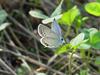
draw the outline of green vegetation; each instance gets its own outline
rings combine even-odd
[[[12,4],[11,0],[7,0],[9,1],[9,3],[4,0],[3,5],[0,1],[0,64],[0,74],[5,75],[99,75],[100,73],[100,29],[100,0],[97,0],[93,2],[92,0],[84,0],[86,1],[78,0],[71,0],[73,1],[67,0],[28,0],[24,0],[22,1],[18,0],[14,1]],[[18,1],[19,5],[18,7],[16,1]],[[13,3],[15,4],[17,6],[13,6]]]

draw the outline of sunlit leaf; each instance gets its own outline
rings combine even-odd
[[[65,24],[69,26],[71,26],[75,19],[80,13],[79,8],[78,10],[77,6],[74,6],[73,8],[64,13],[63,14],[60,20],[60,22]]]
[[[75,38],[70,41],[70,43],[72,46],[73,47],[77,46],[83,42],[85,35],[84,33],[80,33],[80,34],[75,37]]]
[[[91,45],[84,43],[83,44],[79,44],[81,45],[77,48],[80,49],[87,49],[91,48]]]
[[[54,11],[49,18],[42,20],[43,25],[44,24],[49,24],[47,23],[53,22],[54,19],[57,20],[61,18],[62,16],[61,11],[62,13],[62,8],[61,8],[63,1],[64,0],[60,0],[62,1],[60,3]]]
[[[64,45],[58,48],[55,52],[58,56],[59,55],[63,53],[68,51],[69,44],[65,44],[67,45]]]
[[[4,23],[0,25],[0,31],[4,30],[6,27],[10,25],[10,23]]]
[[[96,49],[100,49],[100,31],[99,31],[95,28],[91,28],[89,29],[84,29],[85,39],[90,39],[85,43],[92,46],[91,47]]]
[[[62,10],[61,5],[62,7],[63,0],[61,0],[60,4],[56,7],[55,11],[51,14],[51,17],[53,17],[61,14]]]
[[[43,25],[44,24],[47,24],[51,22],[53,22],[54,18],[56,20],[60,19],[62,15],[59,15],[49,18],[42,20]]]
[[[50,18],[48,16],[44,15],[42,11],[38,10],[31,10],[30,9],[29,14],[33,17],[41,19],[45,19]]]
[[[85,9],[88,13],[93,15],[96,16],[100,16],[100,3],[98,2],[93,2],[89,3],[85,5]]]
[[[32,17],[37,17],[35,18],[43,19],[42,22],[43,24],[47,24],[51,22],[53,22],[54,19],[58,20],[59,19],[60,19],[62,15],[61,14],[62,8],[61,8],[63,1],[64,0],[61,0],[60,4],[58,6],[51,15],[50,17],[47,16],[42,13],[41,11],[37,10],[30,10],[29,13]]]
[[[7,16],[7,14],[5,10],[0,10],[0,24],[2,24],[6,18]]]
[[[96,32],[93,36],[92,34],[90,42],[92,46],[92,47],[96,49],[100,49],[100,31]]]
[[[87,28],[83,29],[83,33],[85,34],[85,39],[89,39],[89,41],[91,37],[89,36],[92,36],[94,32],[99,31],[95,28],[92,28],[86,29]],[[90,35],[90,33],[91,33],[91,34]]]
[[[90,28],[89,30],[90,34],[89,35],[91,41],[92,39],[92,38],[96,32],[97,32],[99,31],[95,28]]]

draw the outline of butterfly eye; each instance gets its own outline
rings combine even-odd
[[[62,43],[65,43],[64,38],[61,38]]]
[[[61,38],[62,41],[65,39]]]

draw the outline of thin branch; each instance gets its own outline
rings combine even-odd
[[[63,73],[52,68],[40,62],[39,62],[36,60],[27,56],[17,54],[17,53],[7,50],[2,50],[2,52],[7,52],[12,54],[23,59],[24,59],[29,62],[40,66],[48,69],[54,72],[55,73],[62,75],[67,75]]]
[[[14,24],[18,26],[30,35],[34,38],[39,41],[38,37],[32,32],[26,29],[25,27],[12,17],[10,16],[8,16],[8,17]]]
[[[7,75],[11,75],[11,73],[7,71],[1,70],[0,69],[0,74]]]
[[[9,35],[6,31],[6,29],[4,32],[10,43],[14,46],[15,46],[15,44],[12,40]],[[30,72],[31,70],[31,69],[27,63],[24,59],[21,59],[28,69]],[[19,40],[18,40],[14,34],[13,35],[14,37],[18,42],[19,43],[22,45]],[[15,54],[20,54],[21,56],[21,54],[18,50],[14,50],[18,53]]]
[[[0,57],[0,63],[6,67],[13,75],[18,75],[5,63]]]

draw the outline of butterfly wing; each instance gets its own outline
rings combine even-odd
[[[54,18],[51,28],[52,32],[53,31],[57,34],[61,36],[62,34],[61,33],[61,29],[59,25],[58,24]]]
[[[61,46],[61,41],[60,43],[59,38],[55,38],[45,37],[40,39],[41,44],[42,44],[46,47],[51,48],[55,48],[59,47],[60,44]]]
[[[41,45],[42,43],[45,47],[52,48],[56,48],[63,43],[62,42],[60,35],[57,34],[48,27],[41,24],[38,26],[38,31],[39,35],[43,38],[40,39]]]
[[[38,32],[41,37],[53,37],[51,38],[55,37],[58,37],[56,33],[52,31],[49,27],[45,26],[46,25],[39,24],[38,28]]]

